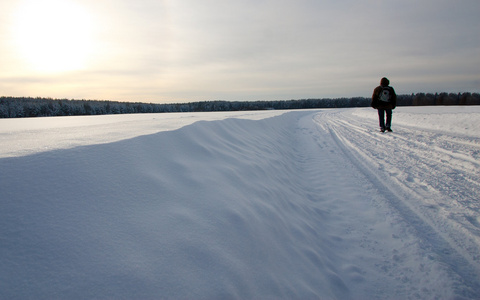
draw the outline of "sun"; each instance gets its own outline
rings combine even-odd
[[[17,50],[23,61],[33,70],[46,73],[61,72],[76,70],[85,68],[94,46],[92,17],[84,7],[70,0],[28,0],[22,2],[17,10],[12,28]]]

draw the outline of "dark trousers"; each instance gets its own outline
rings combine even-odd
[[[387,129],[391,127],[392,115],[392,109],[378,109],[379,120],[379,124],[381,129]],[[386,123],[385,120],[385,113],[386,115]]]

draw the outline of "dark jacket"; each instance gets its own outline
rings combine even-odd
[[[374,89],[372,97],[371,106],[375,109],[395,109],[397,96],[393,88],[389,86],[389,80],[385,77],[381,79],[380,86],[379,86]],[[384,88],[388,89],[390,93],[391,97],[389,102],[379,101],[380,94]]]

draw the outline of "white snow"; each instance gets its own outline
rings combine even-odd
[[[376,111],[368,108],[285,111],[130,115],[0,120],[0,299],[430,299],[480,299],[480,106],[465,107],[398,107],[393,114],[393,133],[378,133]]]

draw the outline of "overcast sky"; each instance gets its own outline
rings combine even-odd
[[[388,77],[398,93],[480,91],[480,0],[394,0],[390,1],[314,0],[1,0],[0,8],[0,96],[33,96],[76,99],[102,99],[123,101],[168,102],[215,100],[270,100],[362,96],[369,97],[382,76]]]

